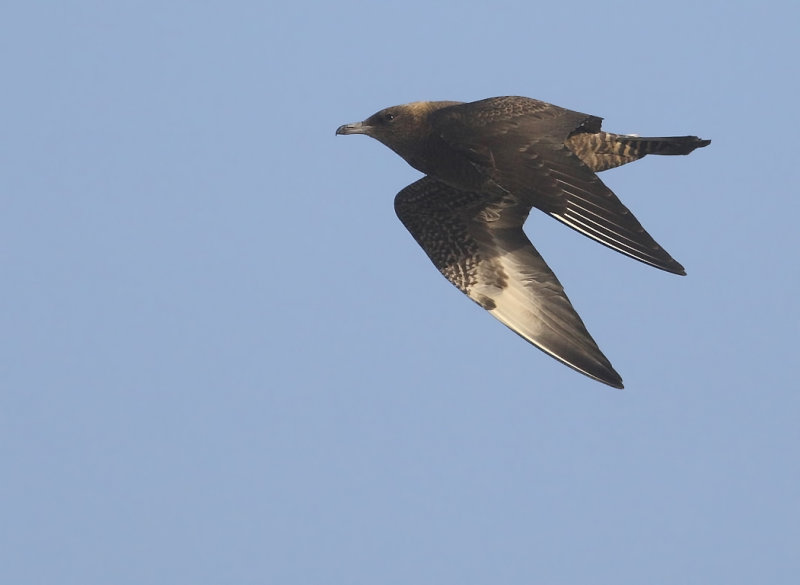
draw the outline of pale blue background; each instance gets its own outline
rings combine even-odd
[[[800,391],[796,380],[798,329],[798,13],[795,2],[407,2],[19,2],[5,6],[0,24],[0,271],[0,581],[10,584],[476,585],[481,584],[795,584],[800,566]],[[596,244],[539,213],[530,218],[527,232],[562,281],[592,333],[625,379],[626,391],[615,391],[568,370],[510,333],[442,279],[393,214],[392,197],[420,175],[389,150],[364,137],[334,137],[334,129],[386,106],[421,99],[471,100],[506,94],[526,95],[604,117],[607,130],[645,134],[698,134],[715,142],[688,157],[649,158],[603,177],[689,273],[682,278],[654,270]]]

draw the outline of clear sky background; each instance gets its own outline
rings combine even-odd
[[[0,26],[0,271],[0,581],[10,584],[500,585],[505,584],[795,584],[800,570],[800,389],[797,381],[800,271],[798,259],[798,11],[796,2],[407,2],[18,2],[5,8]],[[605,173],[602,177],[689,274],[678,278],[614,253],[537,212],[526,231],[561,280],[594,337],[625,380],[626,390],[613,390],[572,371],[516,337],[443,279],[393,214],[393,196],[420,175],[382,145],[363,137],[334,137],[335,128],[390,105],[422,99],[472,100],[508,94],[534,97],[605,118],[605,129],[646,135],[697,134],[714,142],[688,157],[654,157]]]

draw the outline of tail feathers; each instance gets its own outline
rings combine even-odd
[[[633,135],[622,135],[603,132],[596,133],[579,133],[568,138],[567,143],[569,147],[588,167],[597,172],[623,165],[643,157],[649,154],[668,155],[685,155],[691,153],[694,149],[707,146],[712,141],[693,136],[655,137],[641,137]]]
[[[687,155],[697,148],[705,147],[712,141],[704,140],[696,136],[658,137],[642,137],[618,135],[615,138],[618,146],[625,150],[629,150],[642,156],[649,154],[668,155]]]

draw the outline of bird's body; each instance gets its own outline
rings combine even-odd
[[[661,248],[595,173],[653,154],[686,154],[711,142],[692,136],[653,138],[612,134],[600,130],[602,119],[529,98],[499,97],[469,103],[451,102],[420,102],[387,108],[358,123],[340,126],[336,134],[367,134],[390,148],[427,176],[402,190],[395,199],[396,213],[442,274],[463,292],[528,341],[578,371],[612,386],[622,387],[622,381],[589,334],[558,281],[521,230],[531,208],[536,207],[582,233],[626,255],[669,272],[685,274],[683,267]]]

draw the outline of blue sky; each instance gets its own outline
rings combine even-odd
[[[109,584],[180,583],[370,584],[601,583],[630,584],[795,583],[800,565],[800,423],[796,346],[800,327],[796,163],[798,12],[794,3],[683,2],[655,3],[409,2],[397,3],[26,2],[7,8],[0,26],[3,120],[0,136],[0,470],[0,565],[7,583]],[[364,137],[334,137],[335,128],[390,105],[423,99],[471,100],[506,94],[530,96],[605,118],[605,129],[646,135],[696,134],[714,143],[688,157],[654,157],[605,173],[602,177],[689,274],[678,278],[618,255],[538,213],[525,227],[627,386],[619,392],[583,377],[528,345],[474,305],[439,275],[393,214],[393,196],[420,175],[386,148]]]

